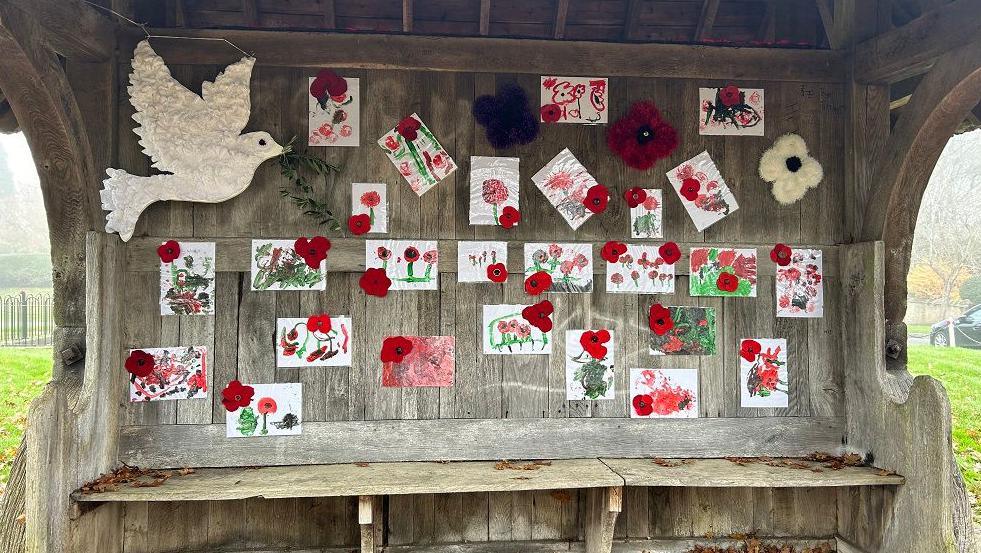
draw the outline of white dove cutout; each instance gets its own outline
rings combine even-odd
[[[255,58],[247,57],[229,66],[211,82],[203,82],[200,96],[185,87],[172,77],[169,69],[145,39],[135,48],[128,92],[136,112],[131,116],[139,125],[134,129],[144,153],[151,158],[153,167],[165,173],[144,177],[129,174],[124,170],[109,168],[100,193],[103,209],[108,211],[106,232],[117,232],[124,242],[130,239],[139,216],[149,205],[157,201],[172,200],[216,203],[225,201],[243,192],[250,184],[257,168],[264,161],[279,155],[285,150],[265,131],[241,134],[250,116],[250,80]]]

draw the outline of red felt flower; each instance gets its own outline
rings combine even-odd
[[[502,210],[499,220],[500,225],[505,229],[509,229],[518,224],[521,218],[519,210],[511,206],[505,206]]]
[[[588,330],[583,333],[580,338],[580,343],[587,354],[596,359],[602,359],[606,357],[608,350],[605,345],[611,338],[609,331],[605,329],[601,329],[597,331]]]
[[[532,296],[536,296],[546,291],[551,287],[553,282],[550,274],[544,271],[538,271],[527,277],[524,284],[526,292],[527,293]]]
[[[506,281],[508,276],[508,271],[503,263],[488,264],[487,271],[487,277],[491,282],[502,283]]]
[[[306,326],[309,332],[320,332],[321,334],[325,334],[331,331],[331,320],[329,314],[318,315],[310,316],[306,322]]]
[[[792,253],[792,248],[781,243],[777,243],[770,253],[770,257],[773,262],[780,266],[787,266],[791,263]]]
[[[132,350],[124,363],[125,370],[139,378],[146,378],[151,374],[155,366],[155,361],[153,355],[141,350]]]
[[[682,197],[689,201],[695,201],[698,197],[701,186],[700,181],[694,178],[688,178],[684,179],[680,188],[679,193]]]
[[[624,243],[615,241],[608,241],[601,249],[601,257],[609,263],[616,263],[622,255],[626,253],[627,249],[626,245]]]
[[[661,258],[668,264],[675,264],[681,257],[681,252],[679,246],[674,242],[666,242],[659,247],[658,251]]]
[[[649,326],[652,332],[659,336],[663,336],[675,326],[669,309],[658,303],[652,305],[649,311]]]
[[[255,392],[254,387],[242,385],[238,380],[231,380],[222,392],[222,402],[227,411],[232,412],[240,408],[244,408],[249,407]]]
[[[558,122],[562,114],[562,109],[555,103],[542,106],[540,109],[541,121],[548,123]]]
[[[273,398],[269,397],[264,397],[259,399],[257,403],[257,411],[263,415],[272,414],[276,413],[277,409],[277,403]]]
[[[347,92],[348,86],[346,80],[336,74],[333,70],[327,69],[322,69],[317,74],[310,86],[310,94],[315,98],[322,100],[326,95],[335,96],[341,96]]]
[[[553,326],[553,323],[550,317],[554,310],[554,308],[550,301],[544,300],[533,305],[525,307],[522,311],[523,318],[530,324],[543,332],[550,332]]]
[[[644,188],[634,187],[624,191],[624,197],[629,207],[634,208],[644,203],[647,198],[647,194]]]
[[[380,357],[382,362],[387,363],[391,362],[395,363],[399,363],[413,350],[413,343],[408,339],[402,336],[392,336],[384,339],[382,346]]]
[[[410,115],[406,117],[397,124],[395,131],[408,141],[412,141],[416,139],[418,135],[418,131],[421,127],[421,122]]]
[[[385,297],[392,283],[385,270],[381,268],[368,268],[359,280],[359,285],[366,294],[379,297]]]
[[[164,242],[158,247],[157,252],[162,262],[167,263],[171,263],[180,256],[181,249],[179,243],[174,240],[169,240]]]
[[[327,253],[331,247],[331,242],[326,238],[322,236],[316,236],[310,239],[303,237],[297,239],[294,244],[294,249],[297,254],[302,257],[307,265],[315,270],[319,270],[321,263],[327,258]]]
[[[739,284],[739,280],[737,276],[729,272],[721,272],[716,283],[718,289],[725,292],[735,292]]]
[[[668,156],[676,149],[678,142],[677,133],[671,125],[662,119],[654,103],[649,101],[641,101],[633,104],[627,114],[610,126],[607,132],[607,143],[610,149],[624,160],[627,166],[640,170],[646,170],[653,166],[657,160]]]
[[[753,362],[762,350],[762,346],[758,341],[750,339],[746,339],[741,341],[740,350],[740,356],[748,362]]]
[[[639,416],[650,416],[653,412],[653,405],[654,401],[651,395],[645,394],[638,394],[632,398],[632,404],[635,411]]]
[[[607,188],[601,184],[596,184],[588,189],[586,196],[582,202],[588,210],[595,214],[602,213],[607,207],[609,199],[609,192]]]
[[[734,84],[728,84],[728,85],[720,89],[718,95],[720,103],[726,107],[731,107],[740,103],[741,101],[740,97],[741,97],[740,89]]]
[[[352,215],[348,220],[348,227],[350,232],[354,235],[361,235],[370,231],[371,227],[370,217],[369,214],[359,214],[357,215]]]

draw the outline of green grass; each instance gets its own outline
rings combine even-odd
[[[909,346],[908,357],[908,368],[911,373],[917,375],[923,374],[932,376],[944,384],[950,400],[952,413],[953,441],[957,461],[964,475],[968,490],[978,500],[974,506],[975,521],[981,522],[981,350],[971,350],[960,348],[937,348],[927,345]]]
[[[907,325],[907,330],[908,334],[930,334],[931,329],[931,325]]]
[[[0,488],[6,484],[16,450],[20,443],[26,424],[28,409],[31,401],[39,395],[44,385],[50,380],[52,364],[52,352],[50,348],[0,348],[0,404]]]

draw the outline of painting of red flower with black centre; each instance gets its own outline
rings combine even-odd
[[[439,254],[436,240],[366,240],[365,245],[365,269],[382,268],[391,281],[391,290],[438,290],[438,268]]]
[[[631,418],[695,418],[699,417],[698,400],[698,369],[655,369],[633,368],[630,371],[630,380]]]
[[[254,392],[248,406],[237,406],[233,411],[226,411],[226,437],[237,438],[292,435],[302,434],[302,383],[276,383],[274,384],[250,384]]]
[[[351,211],[352,215],[368,214],[371,233],[387,233],[388,215],[387,192],[387,185],[383,183],[352,183],[352,207]]]
[[[457,282],[491,282],[487,270],[489,266],[501,263],[507,265],[507,243],[495,241],[459,241],[457,245],[458,256],[457,267]]]
[[[523,312],[528,305],[496,304],[483,306],[482,317],[482,350],[485,355],[519,355],[524,354],[547,355],[552,352],[551,331],[544,332],[523,317]]]
[[[592,246],[588,243],[543,243],[529,242],[524,244],[524,273],[527,277],[539,272],[545,272],[551,277],[552,283],[547,292],[573,293],[588,293],[592,291],[594,278],[593,267]]]
[[[453,385],[455,366],[455,336],[405,336],[413,346],[400,362],[391,361],[383,363],[382,374],[382,386],[387,387],[448,387]]]
[[[625,252],[619,256],[615,262],[606,262],[606,291],[610,293],[660,294],[674,293],[675,271],[675,264],[669,264],[658,254],[658,247],[652,245],[636,244],[627,244]]]
[[[651,355],[714,355],[716,351],[716,340],[717,336],[716,323],[716,313],[714,308],[687,306],[668,306],[668,310],[673,324],[664,334],[659,335],[652,331],[649,336],[649,351]]]

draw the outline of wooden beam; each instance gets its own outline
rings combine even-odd
[[[105,61],[111,57],[114,46],[113,41],[115,30],[114,22],[91,6],[78,0],[5,0],[3,4],[17,9],[33,19],[41,26],[44,40],[48,42],[54,50],[65,57],[88,61]]]
[[[413,29],[413,0],[402,0],[402,30],[406,33],[411,33]]]
[[[763,18],[757,33],[757,39],[762,42],[775,42],[776,19],[775,15],[777,4],[776,0],[768,0],[766,6]]]
[[[560,74],[601,74],[609,76],[647,76],[739,80],[774,80],[820,82],[845,82],[845,57],[843,52],[671,44],[625,44],[598,42],[462,37],[444,37],[244,30],[166,29],[158,32],[177,36],[222,37],[255,54],[259,66],[360,68],[365,69],[410,69],[436,71],[475,71],[491,73]],[[170,64],[199,64],[220,65],[236,62],[242,55],[232,48],[201,48],[197,41],[171,40],[155,45],[156,51]],[[129,44],[120,45],[121,50],[129,52],[141,36],[131,35]],[[591,54],[585,58],[580,55],[585,47]],[[441,56],[432,56],[431,51],[439,51]]]
[[[892,30],[857,45],[854,54],[854,73],[856,81],[864,83],[891,83],[927,71],[940,55],[963,45],[968,41],[981,35],[981,3],[977,0],[957,0],[922,15],[904,26]]]
[[[486,36],[489,34],[490,24],[491,0],[481,0],[480,9],[479,31],[481,36]]]
[[[829,45],[835,48],[834,41],[834,29],[835,25],[833,13],[832,11],[831,0],[815,0],[822,22],[823,28]]]
[[[624,16],[623,37],[623,41],[629,41],[634,39],[636,35],[636,31],[639,25],[639,19],[642,0],[628,0],[627,8]]]
[[[588,488],[585,493],[586,498],[584,528],[584,544],[586,553],[610,553],[613,545],[614,530],[617,518],[622,509],[623,486],[604,488]]]
[[[0,134],[11,134],[19,131],[19,127],[16,118],[9,104],[0,92]]]
[[[720,2],[719,0],[703,0],[703,3],[698,23],[696,27],[694,38],[696,42],[710,38],[714,25]]]
[[[259,12],[257,4],[257,0],[243,0],[243,4],[244,18],[246,23],[249,27],[256,28],[259,26]]]
[[[567,18],[570,0],[558,0],[556,7],[555,19],[553,37],[556,39],[560,39],[564,38]]]
[[[324,29],[331,30],[336,28],[336,19],[335,0],[321,0],[323,16],[322,26]]]

